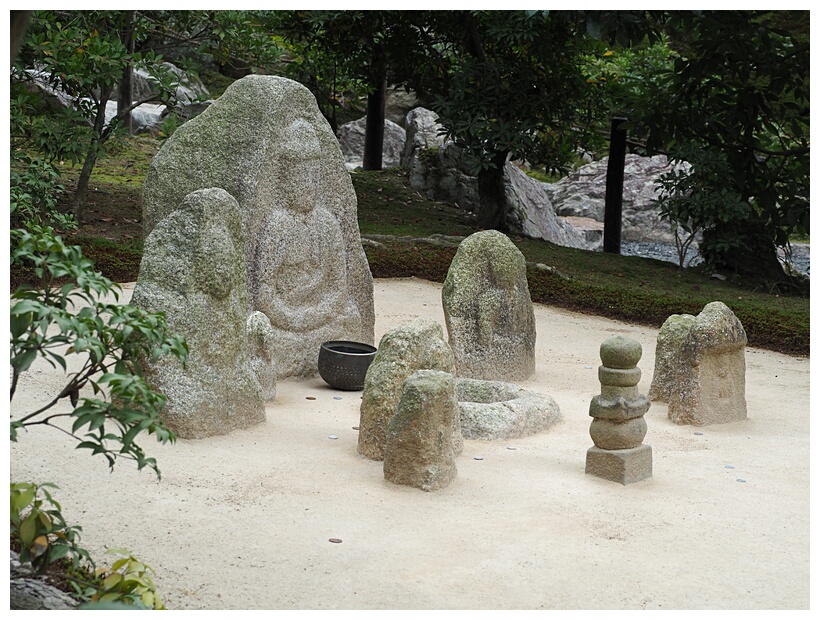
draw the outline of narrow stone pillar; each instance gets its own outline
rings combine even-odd
[[[453,432],[461,433],[456,421],[459,415],[454,375],[436,370],[420,370],[406,379],[403,386],[400,400],[388,425],[383,470],[385,479],[396,484],[409,485],[429,492],[447,486],[457,475],[455,459]]]
[[[590,428],[590,435],[595,445],[588,450],[586,460],[586,472],[624,485],[652,477],[652,455],[651,446],[641,444],[648,430],[644,415],[651,405],[644,395],[639,394],[637,385],[641,377],[641,370],[636,366],[642,355],[642,348],[639,342],[623,336],[615,336],[603,342],[600,348],[601,365],[598,371],[602,394],[593,397],[590,406],[590,414],[593,418]]]

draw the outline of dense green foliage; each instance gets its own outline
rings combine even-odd
[[[62,507],[53,497],[50,490],[56,488],[54,484],[11,483],[10,488],[10,518],[12,539],[18,538],[20,546],[20,562],[30,564],[36,572],[43,573],[49,566],[66,557],[70,559],[73,568],[77,569],[83,561],[91,563],[92,561],[87,551],[79,546],[81,526],[68,526],[62,514]]]
[[[809,21],[806,12],[737,11],[671,12],[666,21],[671,62],[658,66],[639,92],[619,92],[633,131],[645,138],[647,150],[668,152],[673,160],[689,162],[691,173],[667,179],[662,213],[684,228],[703,230],[700,252],[710,265],[735,272],[765,274],[775,281],[785,279],[775,255],[775,247],[788,247],[790,235],[809,233],[809,40],[802,30]]]
[[[11,296],[10,325],[11,336],[12,400],[20,377],[39,357],[67,372],[66,386],[58,393],[47,395],[48,400],[35,411],[13,414],[10,426],[11,441],[17,441],[21,430],[38,425],[50,426],[78,440],[78,447],[105,456],[111,468],[119,457],[134,460],[139,470],[147,466],[160,475],[155,459],[146,456],[135,439],[142,432],[153,434],[161,442],[174,441],[174,435],[158,418],[166,398],[149,388],[142,376],[139,359],[170,354],[184,362],[188,347],[181,336],[169,333],[164,317],[132,306],[108,303],[102,299],[106,294],[118,297],[120,287],[94,270],[91,261],[84,257],[78,246],[67,246],[49,229],[12,230],[12,264],[21,263],[33,269],[37,286],[20,286]],[[51,411],[62,399],[69,399],[70,411]],[[68,373],[67,356],[79,359],[79,369]],[[80,390],[88,385],[93,389],[94,397],[80,397]],[[70,429],[59,423],[65,418],[71,423]]]
[[[682,231],[682,244],[696,231],[704,237],[699,248],[709,264],[738,273],[765,272],[771,281],[785,279],[775,257],[775,247],[788,247],[790,235],[808,235],[809,213],[808,13],[794,11],[37,11],[18,63],[11,107],[15,158],[26,152],[13,183],[22,199],[16,211],[27,218],[48,223],[48,208],[39,201],[25,202],[27,183],[18,176],[32,161],[85,161],[74,203],[77,212],[88,174],[118,124],[102,125],[101,111],[126,66],[152,66],[161,87],[157,99],[173,98],[174,79],[158,68],[159,53],[166,51],[185,69],[204,71],[203,57],[210,54],[217,69],[236,76],[256,71],[286,74],[307,83],[334,127],[339,109],[367,94],[368,122],[364,168],[379,169],[385,84],[409,86],[437,113],[449,136],[473,158],[479,179],[479,224],[504,229],[506,206],[501,170],[507,158],[524,159],[548,172],[567,170],[580,148],[602,156],[611,115],[627,116],[634,148],[649,154],[661,152],[691,164],[692,178],[680,174],[667,179],[660,211]],[[36,65],[73,98],[77,109],[48,112],[44,98],[22,87],[32,76],[21,69]],[[176,124],[170,116],[162,132],[169,136]],[[32,218],[32,212],[42,207],[47,215]]]
[[[58,488],[50,483],[11,483],[10,488],[10,540],[12,548],[19,550],[21,564],[30,564],[37,574],[46,575],[82,603],[81,609],[109,609],[108,605],[115,605],[117,609],[165,609],[153,579],[153,570],[124,549],[111,549],[107,553],[122,556],[115,560],[110,567],[97,567],[87,550],[79,546],[81,527],[68,525],[62,513],[62,507],[50,490]]]
[[[177,80],[154,51],[133,52],[128,49],[125,38],[132,36],[137,25],[128,22],[129,11],[74,11],[70,13],[36,11],[33,15],[15,66],[11,88],[12,156],[24,158],[27,151],[34,150],[49,163],[60,160],[84,164],[74,197],[73,210],[78,217],[81,212],[90,174],[108,139],[116,132],[128,112],[138,105],[151,101],[174,104]],[[125,69],[134,66],[146,69],[155,81],[158,93],[120,108],[112,120],[106,124],[106,109],[108,101],[116,98],[116,89]],[[71,105],[62,106],[53,102],[50,97],[66,98]],[[47,95],[44,88],[60,95]]]

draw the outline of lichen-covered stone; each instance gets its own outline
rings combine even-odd
[[[161,220],[146,239],[140,270],[131,303],[146,310],[164,312],[170,328],[184,335],[189,345],[189,355],[185,368],[177,360],[166,356],[154,361],[144,360],[145,374],[150,384],[168,398],[161,415],[166,424],[181,438],[201,438],[251,426],[265,421],[264,400],[271,387],[263,388],[253,365],[254,355],[248,333],[244,248],[240,210],[236,201],[224,189],[212,188],[193,192],[185,197],[174,211]]]
[[[510,381],[526,379],[534,373],[536,331],[534,314],[526,276],[526,264],[523,255],[505,235],[497,231],[489,230],[473,234],[462,242],[452,262],[442,290],[442,299],[449,339],[455,358],[459,376],[478,379]]]
[[[391,482],[415,487],[428,492],[447,486],[457,475],[453,434],[457,427],[458,409],[454,377],[449,373],[433,370],[421,370],[412,374],[403,384],[401,396],[387,430],[383,469],[385,478]]]
[[[652,447],[641,444],[648,430],[644,415],[650,406],[650,402],[638,392],[637,385],[642,374],[637,366],[642,354],[642,347],[638,341],[622,336],[614,336],[603,342],[600,348],[601,365],[598,373],[602,392],[593,398],[590,404],[589,414],[593,417],[589,432],[594,444],[586,453],[586,473],[624,484],[635,482],[652,476]]]
[[[680,347],[683,341],[688,335],[695,317],[687,314],[680,315],[674,314],[667,318],[663,324],[658,334],[656,347],[654,372],[648,396],[650,400],[668,402],[674,393]]]
[[[325,340],[342,339],[373,343],[374,317],[372,278],[361,243],[356,214],[356,196],[336,138],[320,112],[312,94],[300,83],[274,76],[250,75],[233,83],[222,96],[198,116],[181,126],[165,143],[152,162],[143,190],[143,220],[146,235],[192,191],[214,187],[225,189],[239,204],[245,241],[243,254],[249,311],[260,310],[268,316],[276,336],[275,359],[278,377],[315,375],[319,348]]]
[[[747,337],[741,323],[730,309],[721,302],[713,302],[706,305],[701,313],[694,318],[688,333],[680,344],[673,391],[669,399],[668,418],[678,424],[702,425],[743,420],[747,418],[745,394],[745,349]]]
[[[557,404],[551,397],[526,390],[512,383],[459,378],[456,383],[459,403],[460,419],[462,434],[465,439],[491,440],[508,439],[527,436],[546,430],[561,419],[560,409]]]
[[[640,378],[640,372],[636,367],[642,355],[642,346],[638,341],[621,335],[617,335],[608,339],[601,344],[600,351],[600,356],[603,366],[610,369],[627,370],[638,370],[638,381]],[[628,385],[633,385],[637,382]]]
[[[455,366],[452,351],[444,339],[442,327],[431,319],[420,317],[386,332],[380,341],[377,352],[365,376],[360,415],[360,426],[358,442],[358,453],[375,460],[384,459],[387,429],[400,398],[404,381],[418,370],[437,370],[454,374]],[[461,453],[461,431],[454,428],[453,435],[455,454]]]
[[[590,425],[590,435],[596,447],[607,450],[617,450],[635,448],[642,444],[647,432],[647,424],[643,416],[622,420],[618,420],[603,418],[595,418]]]
[[[263,391],[264,398],[269,401],[275,399],[276,389],[275,339],[275,333],[267,316],[261,312],[255,311],[248,316],[247,323],[247,334],[249,342],[253,369]]]

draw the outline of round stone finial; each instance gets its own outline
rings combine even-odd
[[[642,355],[642,346],[637,340],[619,335],[608,339],[601,344],[600,351],[601,361],[605,367],[619,369],[630,369],[636,367]]]

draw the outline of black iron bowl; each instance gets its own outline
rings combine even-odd
[[[332,387],[341,390],[359,390],[363,389],[365,375],[374,358],[377,348],[371,345],[352,341],[339,341],[325,341],[320,348],[318,360],[318,371],[323,380]]]

